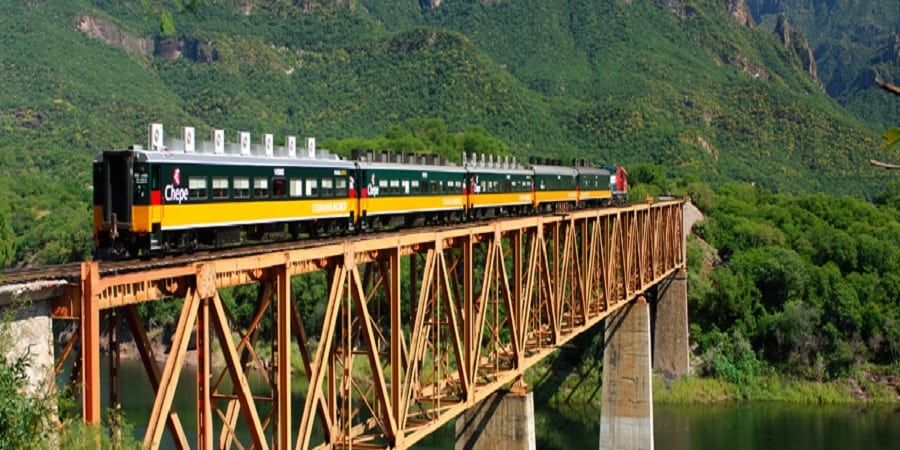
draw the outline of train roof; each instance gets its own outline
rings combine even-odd
[[[402,170],[417,171],[438,172],[465,173],[465,169],[459,166],[446,164],[430,164],[383,162],[364,161],[355,161],[361,169],[390,170]]]
[[[500,163],[490,166],[484,166],[477,164],[472,164],[470,163],[465,166],[468,171],[474,173],[505,174],[530,175],[534,172],[530,170],[518,165],[517,166],[509,165],[505,167]]]
[[[590,167],[577,167],[577,171],[581,174],[601,175],[610,176],[613,172],[606,168]]]
[[[136,161],[156,163],[194,164],[240,166],[274,166],[297,167],[330,168],[345,168],[350,169],[354,167],[354,162],[334,157],[317,158],[299,157],[291,157],[279,155],[266,156],[254,155],[244,155],[229,153],[218,154],[204,153],[198,153],[147,150],[139,147],[135,147],[125,150],[109,150],[99,153],[95,158],[95,162],[101,161],[104,153],[117,152],[132,152]]]
[[[529,166],[533,170],[536,175],[559,175],[576,176],[577,172],[576,168],[569,166],[541,165],[534,164]]]

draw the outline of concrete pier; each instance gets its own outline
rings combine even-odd
[[[653,369],[662,374],[668,379],[681,377],[690,374],[690,358],[688,326],[687,271],[681,269],[660,285],[656,307],[654,330],[653,355]]]
[[[501,391],[491,395],[480,403],[466,411],[456,422],[456,450],[536,450],[533,392],[522,394]]]
[[[25,390],[28,395],[44,396],[51,392],[55,389],[54,370],[55,361],[54,357],[52,325],[50,303],[45,301],[21,301],[15,304],[3,302],[0,306],[0,326],[5,337],[11,340],[5,356],[9,361],[22,356],[26,356],[29,362],[27,369],[27,375],[28,383]]]
[[[642,296],[605,319],[606,326],[603,373],[600,441],[599,450],[650,450],[654,449],[653,434],[652,387],[650,352],[650,322],[649,305]]]

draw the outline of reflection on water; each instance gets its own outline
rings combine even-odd
[[[656,445],[660,448],[678,450],[719,449],[726,445],[732,450],[783,450],[896,449],[900,440],[900,410],[896,405],[852,406],[761,404],[738,404],[726,406],[669,406],[657,408],[655,415],[655,431]]]
[[[892,405],[858,406],[836,406],[739,403],[719,406],[699,405],[658,405],[654,407],[655,447],[664,450],[708,450],[727,448],[731,450],[893,450],[900,447],[900,406]],[[579,405],[556,407],[535,401],[537,448],[544,450],[596,450],[599,445],[599,408]],[[122,406],[128,421],[135,426],[136,437],[142,438],[153,404],[150,385],[139,361],[122,361],[121,374],[121,388]],[[188,367],[181,375],[172,407],[178,412],[190,442],[196,440],[196,371]],[[454,446],[454,426],[453,421],[416,445],[415,449],[448,449]],[[303,398],[295,394],[293,419],[297,427],[303,406]],[[104,385],[102,403],[108,406],[107,389]],[[173,448],[167,432],[163,448]],[[257,378],[250,383],[259,387],[263,382]]]

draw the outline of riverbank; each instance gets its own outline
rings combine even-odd
[[[829,381],[797,380],[778,374],[759,375],[746,383],[739,384],[712,377],[688,376],[671,380],[664,379],[661,375],[655,374],[653,380],[653,399],[655,404],[708,404],[738,402],[774,402],[808,404],[900,403],[900,376],[893,373],[892,368],[879,368],[861,372],[859,374]],[[601,400],[602,372],[601,367],[593,367],[589,370],[574,370],[566,374],[555,372],[548,367],[538,365],[526,379],[540,399],[559,404],[591,404],[599,406]]]
[[[802,404],[900,403],[900,363],[889,367],[869,367],[856,369],[854,375],[828,381],[799,380],[766,369],[763,375],[750,377],[746,383],[734,383],[715,377],[693,375],[669,380],[655,373],[653,380],[653,399],[655,404],[709,404],[739,402],[776,402]],[[537,399],[559,405],[574,404],[599,406],[601,402],[602,372],[602,353],[597,339],[585,339],[580,345],[563,348],[548,360],[531,368],[526,375],[526,382],[534,391]],[[161,342],[162,333],[156,332],[152,341],[155,354],[161,365],[165,362],[167,346]],[[263,370],[269,367],[271,346],[259,345],[256,352]],[[122,358],[139,358],[133,341],[128,340],[122,344]],[[299,352],[292,352],[292,365],[296,374],[304,372],[302,359]],[[196,359],[194,348],[189,348],[185,362],[186,366],[192,366]],[[220,352],[216,351],[212,363],[215,367],[221,367]],[[363,379],[371,375],[362,366],[358,377]],[[212,344],[217,348],[218,342]]]

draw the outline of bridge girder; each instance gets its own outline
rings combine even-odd
[[[171,406],[192,333],[197,340],[198,448],[227,448],[243,439],[256,448],[407,448],[498,389],[522,378],[527,369],[685,265],[682,200],[619,208],[577,211],[562,215],[505,219],[438,230],[410,230],[322,246],[101,277],[96,263],[84,263],[80,289],[70,288],[54,309],[58,316],[80,318],[82,349],[80,363],[84,393],[83,419],[89,423],[100,422],[99,337],[101,310],[122,310],[156,395],[144,442],[145,447],[156,448],[167,429],[179,449],[188,447],[182,424]],[[159,368],[135,309],[137,303],[184,297],[166,366]],[[291,277],[325,270],[328,288],[322,318],[302,316],[290,284]],[[217,290],[252,282],[260,287],[252,323],[236,323]],[[255,349],[260,323],[267,314],[275,318],[271,363],[260,358]],[[299,426],[294,426],[290,392],[296,384],[306,386]],[[254,392],[247,380],[249,371],[260,372],[264,392]],[[225,367],[212,367],[210,354],[218,348]],[[291,369],[292,353],[299,350],[302,367]],[[321,331],[315,340],[306,334],[311,324]],[[239,421],[246,432],[236,433]]]

